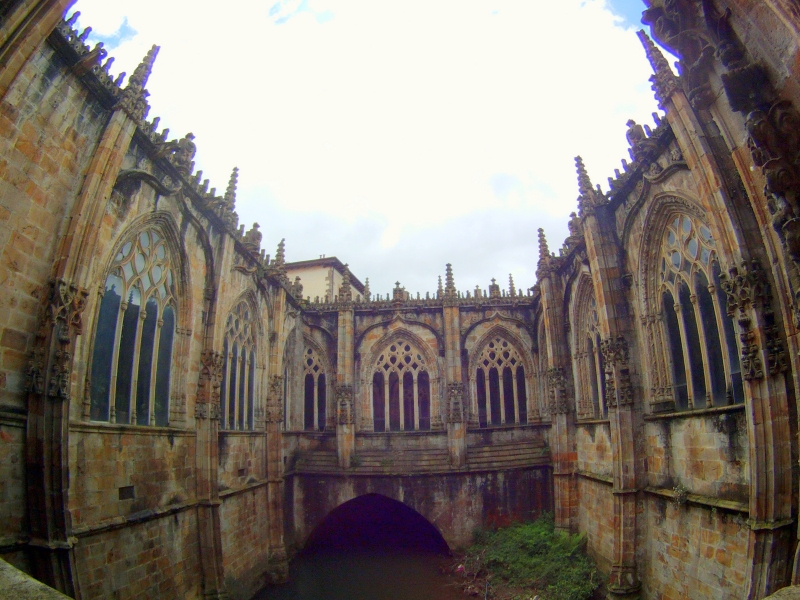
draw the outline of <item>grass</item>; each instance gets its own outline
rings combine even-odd
[[[505,528],[479,533],[473,546],[468,549],[456,570],[468,581],[465,590],[469,587],[482,593],[488,580],[493,599],[531,598],[538,594],[544,600],[585,600],[591,597],[600,582],[600,577],[592,561],[585,553],[585,537],[556,531],[552,515],[545,515],[533,522],[515,524]]]

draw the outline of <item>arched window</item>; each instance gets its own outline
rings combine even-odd
[[[114,259],[106,278],[98,313],[94,341],[90,381],[91,419],[116,423],[165,426],[169,424],[170,375],[176,322],[175,289],[171,256],[164,237],[154,228],[143,230],[124,244]]]
[[[499,336],[494,336],[485,345],[476,362],[475,380],[475,389],[477,400],[478,420],[481,427],[520,423],[527,423],[527,384],[522,360],[516,348],[507,340]]]
[[[575,332],[575,367],[579,390],[577,396],[579,418],[603,418],[608,416],[605,398],[605,377],[600,343],[599,318],[592,283],[588,278],[584,278],[578,290],[578,298],[573,309],[573,321],[576,325]]]
[[[324,431],[326,427],[328,414],[327,405],[327,379],[325,369],[322,362],[314,349],[309,346],[304,350],[304,429]]]
[[[713,238],[708,227],[689,215],[679,214],[671,218],[666,228],[662,241],[659,278],[662,318],[671,366],[673,396],[678,409],[700,408],[742,402],[744,398],[740,370],[738,353],[732,321],[723,308],[724,298],[719,286],[719,267]],[[725,342],[723,346],[720,332],[724,332]]]
[[[422,353],[410,342],[404,339],[398,339],[387,347],[380,355],[374,365],[372,387],[373,425],[374,431],[396,431],[427,430],[431,429],[430,380]]]
[[[223,347],[223,372],[220,390],[221,428],[229,430],[252,430],[254,426],[255,373],[256,365],[256,316],[245,300],[239,302],[227,317]]]

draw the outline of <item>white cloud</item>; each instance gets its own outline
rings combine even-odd
[[[125,18],[138,34],[114,50],[114,70],[131,72],[153,42],[162,46],[150,83],[152,110],[175,138],[192,130],[198,145],[197,165],[219,190],[224,190],[232,166],[241,168],[237,209],[244,224],[259,220],[269,252],[285,234],[289,261],[336,254],[361,278],[369,276],[376,289],[387,289],[398,278],[412,291],[432,289],[445,261],[453,262],[457,273],[471,273],[484,288],[492,275],[505,284],[508,271],[517,268],[519,288],[534,284],[536,248],[501,232],[516,229],[521,216],[545,225],[552,249],[561,245],[577,193],[573,156],[581,154],[594,181],[603,185],[627,154],[625,120],[650,121],[655,105],[649,86],[649,67],[633,29],[626,29],[601,0],[454,2],[295,1],[268,3],[232,0],[222,6],[212,2],[78,0],[82,23],[101,35],[112,36]],[[354,234],[317,236],[294,219],[344,228]],[[407,239],[424,246],[424,257],[413,257]],[[461,235],[453,223],[471,223],[470,235]],[[519,257],[519,249],[531,247],[530,257]],[[482,248],[492,262],[477,260]],[[370,229],[369,240],[355,234]],[[331,245],[320,249],[321,238]]]

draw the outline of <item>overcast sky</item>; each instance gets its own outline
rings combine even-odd
[[[110,71],[131,73],[153,42],[162,47],[149,82],[151,117],[160,116],[172,139],[193,131],[198,148],[195,163],[221,195],[234,165],[240,167],[237,212],[248,229],[254,220],[261,225],[264,246],[271,255],[283,236],[289,262],[336,255],[362,280],[369,276],[372,292],[386,295],[397,280],[412,293],[434,291],[447,262],[452,262],[458,289],[486,288],[493,276],[505,288],[511,272],[519,289],[533,286],[538,255],[537,228],[544,227],[552,251],[557,251],[567,234],[568,213],[576,209],[577,187],[573,156],[582,155],[593,182],[608,188],[607,179],[627,156],[626,119],[651,124],[656,105],[649,85],[650,67],[635,33],[643,4],[637,0],[469,1],[229,0],[225,2],[162,0],[78,0],[79,27],[92,26],[91,42],[102,41],[115,61]]]

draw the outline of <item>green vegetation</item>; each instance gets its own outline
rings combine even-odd
[[[544,600],[585,600],[591,597],[600,582],[600,577],[592,561],[585,553],[585,537],[556,532],[552,515],[545,515],[533,522],[516,524],[499,530],[482,532],[477,535],[475,544],[469,548],[456,569],[468,582],[464,587],[468,593],[483,593],[488,580],[490,593],[489,597],[500,599],[525,599],[533,597],[537,594]]]

